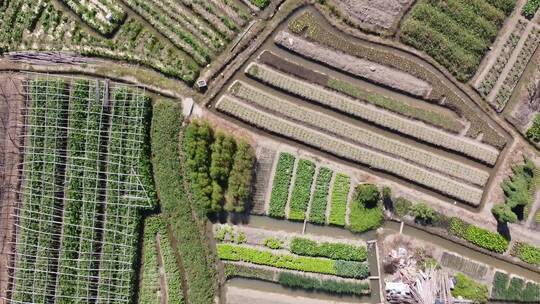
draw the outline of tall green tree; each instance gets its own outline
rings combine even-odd
[[[215,212],[221,211],[224,197],[224,191],[227,185],[231,168],[233,164],[236,147],[236,143],[233,137],[225,135],[222,131],[216,131],[215,138],[211,146],[212,155],[211,156],[210,175],[212,182],[211,210]]]
[[[234,157],[234,163],[233,163],[229,178],[224,209],[230,212],[242,212],[245,210],[247,201],[249,197],[252,183],[253,173],[253,169],[256,160],[255,155],[253,150],[247,142],[242,140],[238,143],[238,148]]]
[[[184,140],[185,160],[186,167],[188,172],[195,198],[199,205],[198,208],[209,209],[211,206],[211,198],[213,190],[210,174],[210,163],[211,161],[210,146],[213,141],[213,136],[211,126],[206,122],[201,122],[195,119],[186,128]]]

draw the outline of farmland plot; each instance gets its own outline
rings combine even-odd
[[[269,111],[283,115],[288,118],[327,132],[381,152],[399,158],[416,163],[417,165],[426,167],[465,181],[482,186],[486,183],[488,176],[486,172],[458,163],[452,160],[441,157],[410,145],[404,144],[363,128],[341,121],[338,119],[294,104],[294,103],[275,98],[270,95],[245,84],[238,82],[233,85],[233,94],[259,107],[265,108]]]
[[[97,80],[52,78],[39,76],[28,81],[25,87],[27,96],[25,117],[26,139],[24,148],[23,181],[21,188],[13,280],[15,284],[10,287],[11,300],[18,302],[46,302],[54,299],[59,303],[72,303],[94,299],[100,303],[129,303],[133,292],[134,266],[139,220],[139,209],[153,206],[155,202],[152,180],[145,148],[145,117],[150,103],[141,89]]]
[[[217,109],[254,126],[268,131],[300,142],[343,158],[362,163],[377,169],[394,174],[465,202],[475,205],[479,203],[483,192],[479,189],[426,170],[399,160],[353,144],[342,141],[332,136],[309,127],[302,126],[296,123],[262,111],[246,103],[224,95],[217,103]]]

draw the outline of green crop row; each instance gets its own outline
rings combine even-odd
[[[326,213],[328,198],[329,189],[333,171],[329,169],[324,167],[320,167],[317,175],[315,187],[312,199],[310,212],[309,217],[309,221],[313,223],[320,224],[325,224],[326,218]]]
[[[499,234],[473,225],[466,222],[458,218],[452,218],[450,222],[450,232],[454,235],[482,248],[498,253],[503,253],[508,249],[509,241]]]
[[[143,271],[142,271],[140,280],[139,299],[139,304],[159,303],[161,300],[161,295],[159,281],[160,277],[156,244],[156,236],[159,231],[159,216],[152,216],[145,219],[143,238],[143,245],[141,262]]]
[[[217,244],[217,252],[220,259],[230,261],[239,261],[285,269],[325,274],[334,275],[343,277],[361,279],[366,278],[369,274],[369,267],[364,263],[349,261],[333,260],[324,258],[320,258],[290,255],[291,254],[279,254],[266,250],[261,250],[251,247],[228,244]]]
[[[538,266],[540,266],[540,248],[527,243],[521,242],[516,242],[512,250],[512,254],[520,259],[525,262],[531,264]]]
[[[56,194],[63,190],[64,178],[59,165],[62,160],[58,152],[66,148],[66,132],[61,128],[66,116],[66,111],[69,95],[67,82],[58,80],[34,80],[29,82],[28,92],[29,98],[27,106],[28,141],[24,156],[24,166],[25,180],[22,197],[23,201],[21,212],[20,229],[18,235],[16,263],[18,269],[15,273],[16,284],[13,289],[12,300],[23,302],[46,302],[46,298],[54,295],[54,291],[47,286],[47,281],[56,279],[56,273],[49,271],[55,260],[54,249],[58,244],[52,237],[61,235],[61,227],[53,223],[53,210],[58,207],[59,199]]]
[[[311,194],[311,188],[315,171],[315,164],[308,160],[300,159],[298,165],[295,175],[294,184],[291,195],[288,219],[293,220],[299,220],[303,221],[305,217],[305,213],[307,209],[309,202]]]
[[[357,282],[341,281],[325,279],[319,279],[314,277],[308,276],[287,272],[281,272],[279,275],[278,282],[283,286],[293,288],[299,288],[311,291],[313,290],[318,291],[322,291],[333,294],[344,295],[355,295],[362,296],[370,293],[370,287],[369,283],[363,282]]]
[[[495,300],[510,301],[518,301],[528,303],[538,303],[540,300],[540,285],[532,282],[524,282],[524,280],[518,277],[514,277],[510,278],[506,273],[496,272],[494,277],[491,299]]]
[[[289,194],[289,190],[294,164],[296,159],[293,155],[286,153],[281,153],[278,161],[272,186],[271,198],[270,199],[269,215],[273,217],[283,218],[285,215],[285,206],[286,206]]]
[[[180,164],[179,138],[182,116],[180,106],[176,103],[161,101],[157,101],[154,106],[154,110],[152,122],[152,146],[155,180],[161,203],[164,218],[170,225],[172,236],[177,242],[177,247],[173,249],[178,251],[182,258],[187,281],[189,282],[188,297],[192,303],[212,303],[217,284],[217,273],[215,267],[215,258],[209,246],[209,241],[206,237],[198,228],[198,221],[193,215],[192,205],[189,201],[183,185],[184,177]]]
[[[342,243],[337,243],[325,242],[319,243],[315,241],[308,239],[296,237],[289,243],[290,251],[295,254],[305,256],[324,257],[336,260],[340,260],[357,261],[362,262],[367,260],[367,250],[365,246],[358,246]]]
[[[472,300],[474,304],[475,303],[479,304],[483,304],[487,303],[488,295],[488,289],[485,284],[479,283],[465,275],[461,273],[457,273],[455,277],[456,283],[452,291],[452,296],[456,298],[461,297],[468,300]]]
[[[348,196],[350,189],[350,178],[344,174],[338,173],[335,178],[332,191],[331,200],[331,207],[329,219],[329,223],[334,225],[343,226],[345,225],[345,221],[347,202]]]

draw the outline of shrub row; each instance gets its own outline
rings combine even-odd
[[[324,257],[336,260],[340,260],[357,261],[362,262],[367,260],[367,250],[365,246],[358,246],[342,243],[337,243],[323,242],[321,243],[305,238],[296,237],[289,243],[290,251],[298,255],[318,257]]]
[[[265,250],[261,250],[251,247],[228,244],[217,244],[217,252],[220,259],[230,261],[239,261],[285,269],[334,275],[349,278],[363,279],[369,275],[369,268],[366,263],[351,261],[334,260],[323,258],[309,257],[286,254],[278,254]]]
[[[189,175],[193,192],[197,203],[197,209],[200,214],[207,212],[219,212],[223,210],[230,212],[244,212],[250,195],[253,173],[253,169],[256,160],[254,152],[248,143],[242,140],[237,143],[234,138],[219,131],[214,133],[208,122],[193,120],[186,129],[184,143],[186,170]]]
[[[325,224],[326,218],[326,213],[328,198],[330,184],[333,173],[333,171],[329,169],[324,167],[320,167],[318,173],[316,180],[315,189],[312,198],[310,212],[309,217],[309,221],[316,224]]]
[[[454,235],[485,249],[498,253],[503,253],[508,249],[509,241],[499,234],[473,225],[466,222],[458,218],[452,218],[450,222],[450,232]]]
[[[348,196],[350,189],[350,179],[346,174],[338,173],[335,178],[332,191],[331,198],[331,207],[329,219],[329,223],[334,225],[341,226],[345,226],[345,219],[346,211]]]
[[[506,273],[496,272],[494,277],[491,298],[495,300],[512,301],[520,301],[528,303],[537,303],[540,299],[540,285],[530,282],[525,283],[524,280],[518,277],[514,277],[510,278]]]
[[[315,164],[312,162],[304,159],[300,159],[295,174],[294,184],[291,195],[289,210],[288,219],[293,220],[298,220],[303,221],[305,217],[305,213],[307,209],[311,195],[311,188],[315,171]]]
[[[269,209],[269,215],[273,217],[283,218],[285,215],[285,206],[286,206],[289,194],[289,189],[295,161],[296,160],[294,156],[288,153],[281,153],[279,158],[274,177],[271,194]]]
[[[249,278],[257,279],[267,281],[274,281],[275,270],[271,270],[267,268],[257,268],[246,265],[229,263],[225,262],[224,265],[224,272],[227,279],[238,277]]]
[[[301,275],[288,272],[281,272],[277,281],[283,286],[293,288],[299,288],[312,291],[322,291],[334,294],[345,295],[355,295],[362,296],[370,293],[370,287],[369,283],[363,282],[355,282],[320,279],[314,277]]]

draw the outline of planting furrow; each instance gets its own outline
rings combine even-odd
[[[396,69],[357,57],[313,43],[304,38],[289,33],[281,30],[274,38],[274,42],[278,45],[302,56],[325,64],[378,84],[398,90],[405,93],[415,95],[421,97],[427,97],[430,93],[432,89],[430,84],[420,79]]]
[[[283,115],[288,118],[354,142],[363,146],[377,150],[390,155],[395,158],[401,158],[407,161],[413,162],[417,165],[436,170],[442,173],[480,186],[484,185],[489,177],[488,173],[478,169],[415,147],[387,137],[380,135],[375,132],[365,129],[311,109],[299,106],[294,103],[279,99],[248,85],[241,82],[237,82],[231,87],[234,95],[247,101],[251,104],[264,108],[272,112]]]
[[[226,40],[231,41],[235,34],[236,27],[228,17],[221,15],[217,12],[215,8],[205,1],[197,0],[181,0],[183,4],[193,10],[193,12],[200,16],[203,19],[215,28]]]
[[[191,56],[200,66],[204,66],[209,63],[211,59],[211,55],[206,47],[198,41],[189,33],[185,32],[183,28],[178,25],[178,23],[162,12],[158,11],[156,8],[141,0],[126,0],[126,3],[160,32],[168,38],[179,48]]]
[[[458,152],[489,164],[494,164],[497,159],[498,153],[494,148],[483,145],[475,141],[444,132],[438,129],[377,108],[350,98],[334,93],[319,86],[313,85],[281,73],[262,65],[253,63],[249,66],[246,71],[249,75],[272,86],[303,98],[374,123],[381,126],[392,130],[421,140],[428,143]]]
[[[468,203],[476,205],[480,202],[482,195],[481,190],[456,181],[407,163],[337,139],[333,136],[296,124],[292,122],[261,111],[239,100],[228,97],[222,97],[217,105],[217,109],[250,124],[266,130],[306,144],[343,158],[362,163],[379,170],[393,174]]]
[[[492,104],[499,112],[503,110],[511,96],[526,67],[534,54],[540,43],[540,30],[533,28],[529,33],[517,57],[516,61],[506,76],[499,90],[493,100],[491,100]]]

